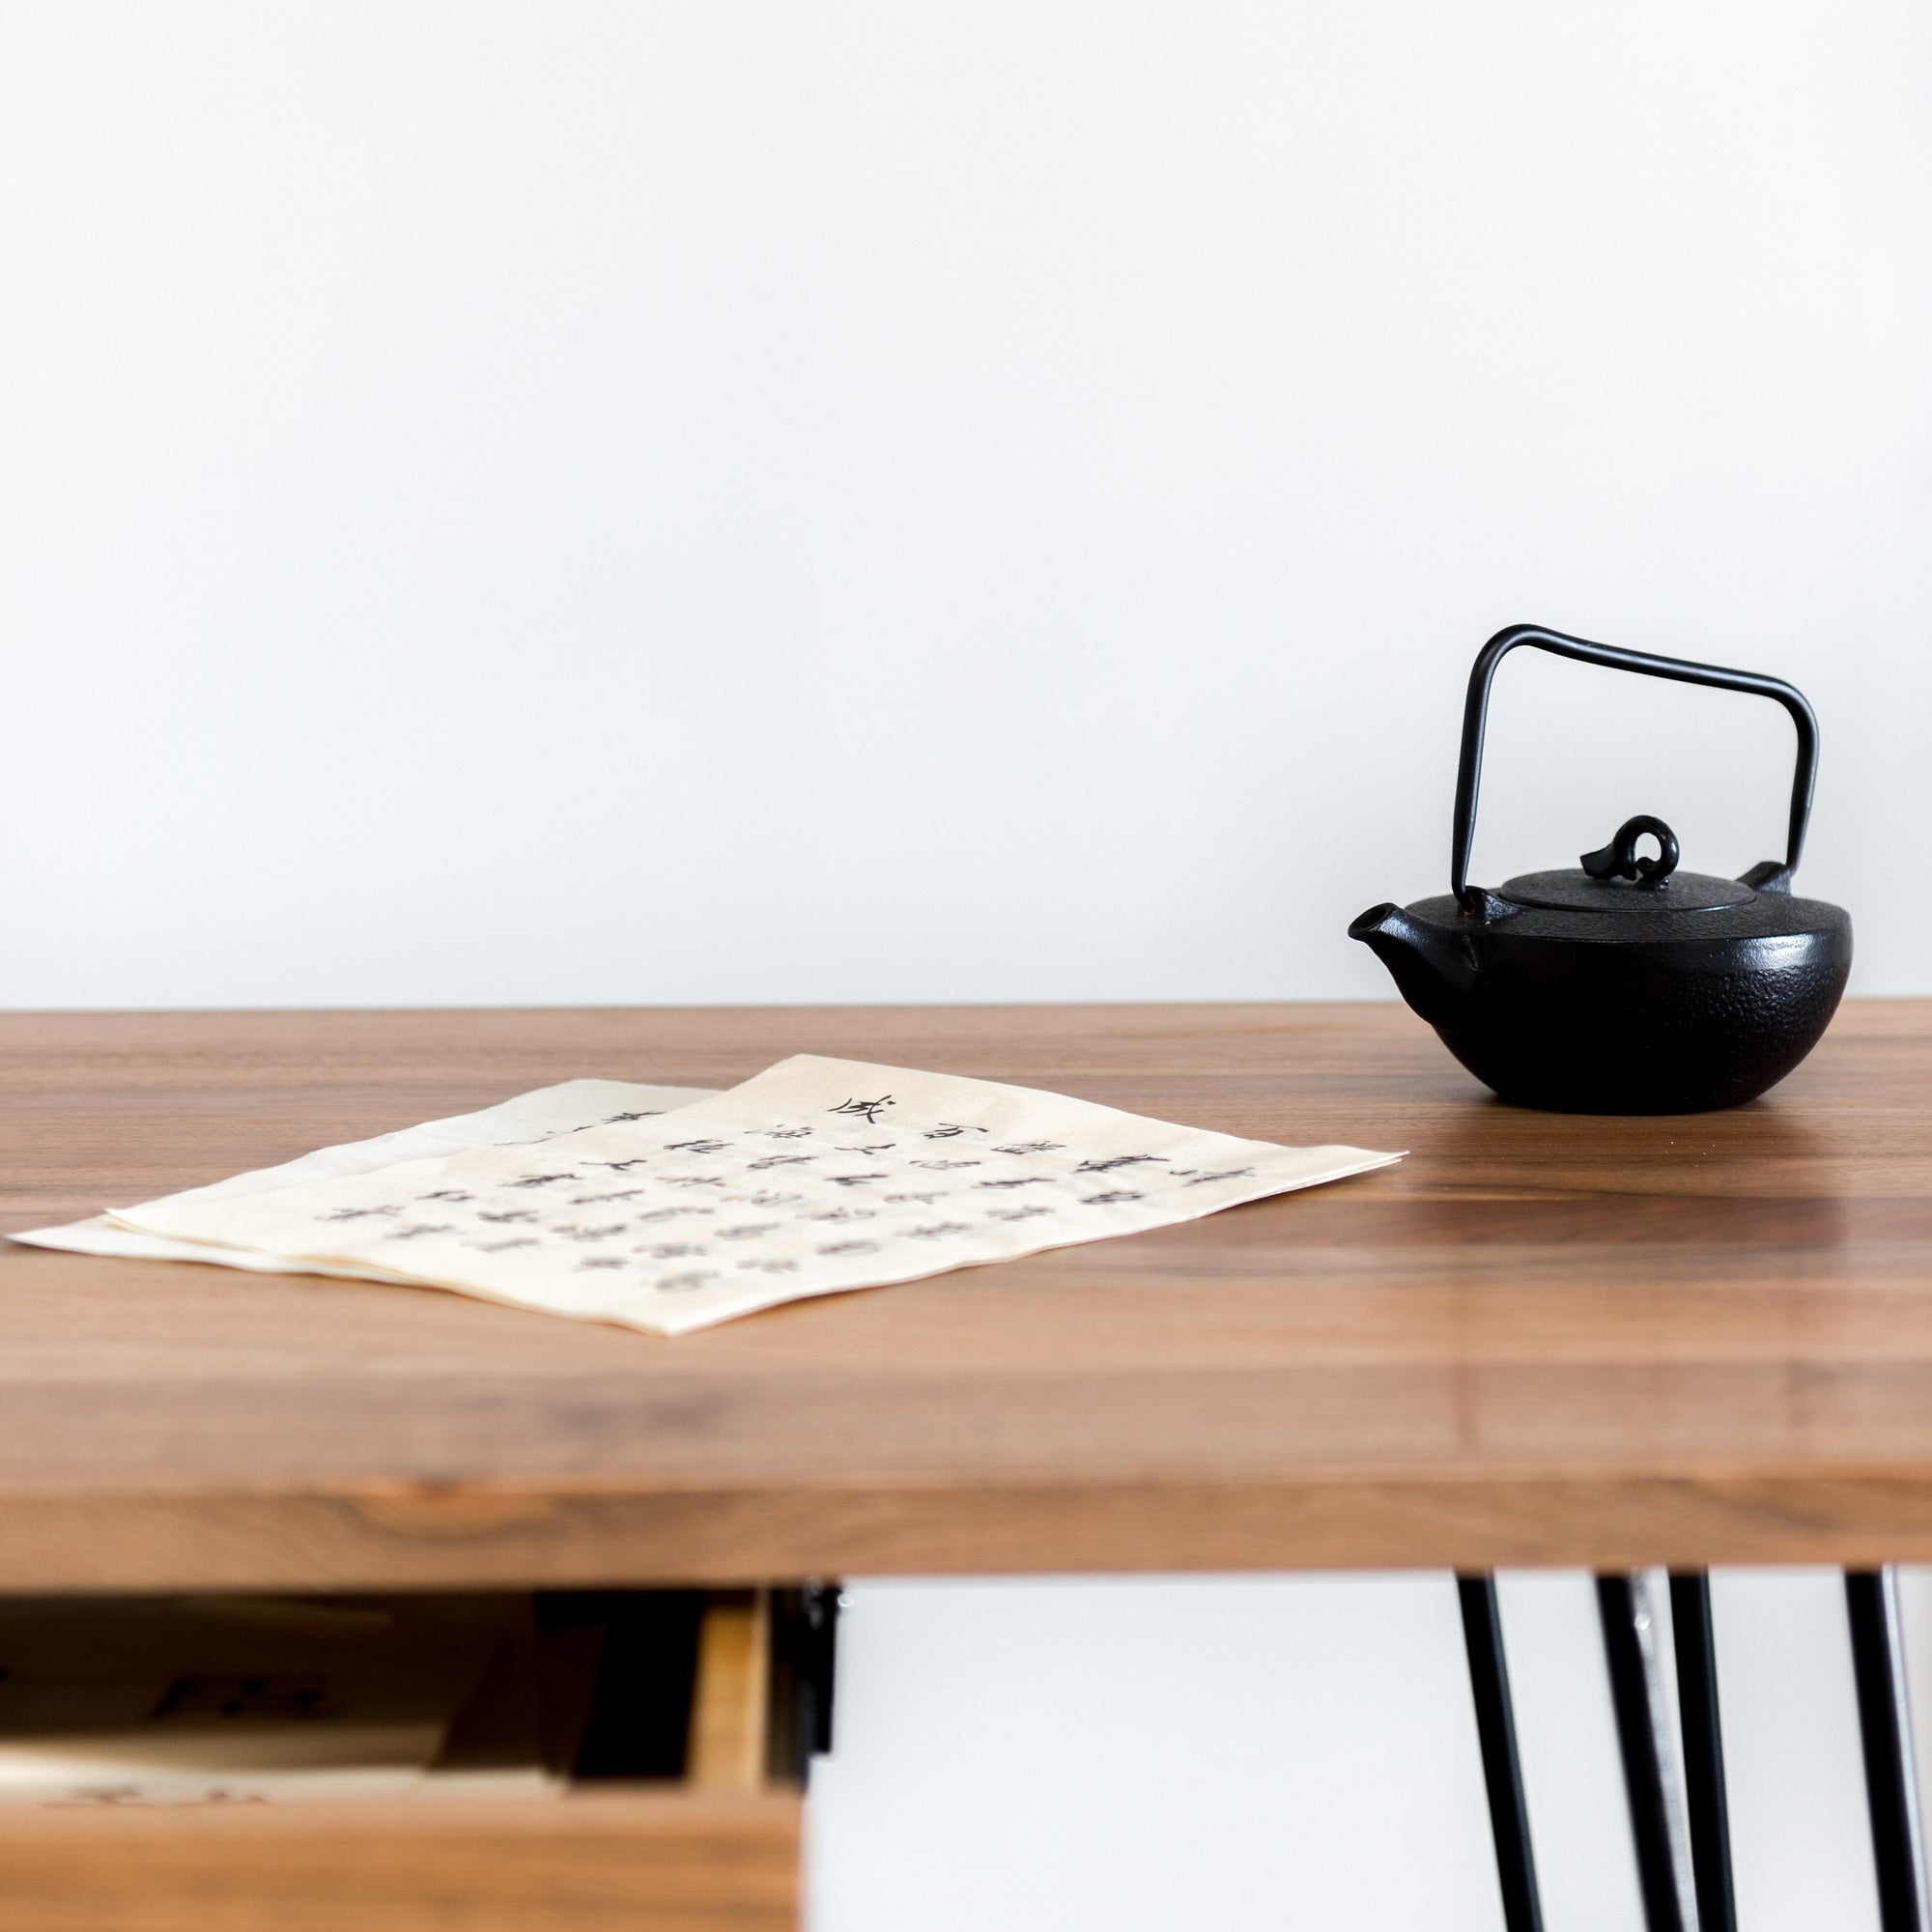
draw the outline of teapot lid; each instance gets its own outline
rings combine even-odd
[[[1515,876],[1498,888],[1497,896],[1522,907],[1557,910],[1630,914],[1711,910],[1747,904],[1758,895],[1744,882],[1704,874],[1677,873],[1661,887],[1593,879],[1579,871],[1559,869]]]
[[[1679,843],[1670,828],[1661,819],[1641,814],[1627,821],[1604,849],[1581,856],[1578,869],[1551,870],[1511,877],[1499,890],[1498,896],[1520,906],[1557,910],[1633,914],[1711,910],[1746,904],[1757,896],[1751,883],[1709,875],[1678,872]],[[1635,844],[1647,835],[1659,843],[1658,857],[1636,857]]]

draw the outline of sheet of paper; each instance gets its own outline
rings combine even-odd
[[[437,1120],[359,1142],[327,1147],[272,1168],[255,1170],[167,1198],[168,1202],[207,1202],[337,1177],[371,1173],[395,1164],[482,1147],[529,1143],[601,1123],[619,1123],[668,1113],[716,1091],[583,1078],[537,1089],[479,1112]],[[408,1280],[373,1264],[330,1265],[230,1247],[223,1248],[139,1232],[105,1214],[71,1224],[13,1235],[10,1238],[25,1244],[99,1255],[151,1259],[213,1262],[256,1271],[323,1273],[381,1280]]]
[[[1227,1207],[1383,1166],[1401,1156],[1348,1147],[1287,1148],[1164,1122],[1052,1094],[954,1076],[801,1055],[671,1117],[602,1123],[530,1147],[480,1150],[252,1195],[161,1201],[121,1210],[118,1218],[150,1233],[274,1254],[305,1265],[373,1264],[401,1278],[553,1312],[674,1334],[798,1297],[890,1283],[1198,1217]]]

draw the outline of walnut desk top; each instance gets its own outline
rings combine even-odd
[[[1810,1062],[1767,1099],[1726,1115],[1617,1121],[1522,1113],[1492,1102],[1399,1006],[1301,1006],[0,1015],[0,1228],[40,1226],[583,1074],[722,1087],[799,1049],[1019,1081],[1245,1136],[1412,1150],[1399,1168],[1148,1234],[901,1286],[804,1302],[671,1341],[414,1289],[0,1249],[0,1589],[300,1588],[752,1580],[873,1573],[1932,1559],[1932,1002],[1849,1005]]]

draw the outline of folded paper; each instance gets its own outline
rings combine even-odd
[[[1384,1166],[1401,1156],[1342,1146],[1290,1148],[1165,1122],[1049,1093],[955,1076],[801,1055],[668,1117],[607,1121],[529,1145],[475,1149],[255,1192],[204,1190],[116,1211],[117,1222],[150,1235],[277,1257],[289,1266],[372,1274],[671,1335],[803,1296],[891,1283],[1196,1218],[1218,1209]]]

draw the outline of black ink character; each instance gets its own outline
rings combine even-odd
[[[969,1232],[968,1224],[958,1223],[936,1223],[906,1231],[908,1237],[925,1239],[939,1238],[952,1235]]]
[[[834,1209],[818,1211],[804,1217],[810,1220],[841,1223],[877,1217],[875,1210],[867,1210],[841,1207]]]
[[[923,1170],[942,1172],[968,1168],[984,1163],[977,1159],[951,1160],[938,1159],[912,1160],[909,1165]]]
[[[626,1264],[625,1259],[620,1256],[600,1256],[582,1259],[578,1264],[579,1270],[597,1269],[622,1269]]]
[[[475,1198],[471,1193],[459,1189],[445,1189],[436,1191],[416,1198],[420,1201],[446,1201],[456,1203],[469,1202]]]
[[[867,1183],[891,1177],[883,1173],[865,1174],[826,1177],[836,1184],[846,1187]]]
[[[853,1257],[877,1252],[878,1242],[862,1239],[850,1239],[821,1246],[816,1252],[822,1257],[838,1258]]]
[[[575,1181],[582,1179],[582,1176],[572,1173],[554,1173],[522,1177],[502,1184],[507,1187],[522,1188],[535,1188],[565,1180]]]
[[[1235,1179],[1251,1177],[1255,1172],[1253,1166],[1241,1169],[1199,1174],[1185,1183],[1189,1186]]]
[[[1139,1200],[1145,1198],[1141,1192],[1130,1190],[1115,1190],[1103,1192],[1092,1197],[1084,1197],[1081,1204],[1090,1206],[1115,1205]]]
[[[794,1260],[781,1259],[748,1258],[739,1261],[736,1264],[739,1269],[750,1269],[770,1273],[795,1272],[798,1264]]]
[[[875,1100],[868,1101],[852,1098],[827,1111],[835,1115],[862,1118],[869,1124],[878,1124],[882,1111],[895,1103],[893,1096],[889,1094]]]
[[[192,1674],[176,1678],[151,1715],[157,1719],[174,1717],[237,1719],[327,1719],[342,1716],[341,1705],[332,1694],[327,1673],[319,1671],[288,1671],[270,1674]]]
[[[816,1130],[808,1124],[766,1130],[761,1137],[780,1139],[781,1140],[811,1137]]]
[[[424,1236],[456,1232],[454,1224],[432,1224],[416,1223],[394,1230],[385,1239],[394,1241],[407,1240]]]
[[[980,1188],[1009,1189],[1037,1184],[1050,1184],[1050,1177],[1037,1176],[982,1180],[973,1184]]]
[[[615,1201],[623,1201],[637,1199],[646,1191],[642,1187],[570,1198],[570,1205],[592,1205]]]
[[[762,1171],[786,1165],[806,1163],[816,1159],[818,1155],[789,1155],[776,1154],[762,1157],[748,1164],[748,1171]]]
[[[1165,1157],[1155,1156],[1114,1156],[1106,1159],[1084,1161],[1073,1170],[1076,1174],[1081,1173],[1104,1174],[1134,1165],[1164,1162]]]
[[[942,1122],[933,1129],[926,1131],[923,1137],[930,1139],[949,1139],[957,1137],[966,1132],[986,1133],[987,1129],[976,1126],[968,1127],[956,1124]]]
[[[658,1280],[654,1285],[657,1292],[670,1293],[690,1293],[699,1289],[708,1281],[716,1278],[716,1270],[693,1270]]]
[[[479,1252],[497,1253],[510,1250],[540,1246],[541,1242],[535,1237],[525,1236],[501,1241],[480,1244]]]
[[[768,1234],[781,1224],[774,1222],[769,1223],[750,1224],[717,1230],[718,1238],[732,1240],[751,1238]]]
[[[638,1156],[616,1161],[586,1161],[585,1165],[605,1168],[616,1173],[625,1173],[639,1165],[646,1164],[647,1156]]]
[[[330,1210],[315,1217],[324,1222],[348,1222],[365,1218],[397,1215],[405,1210],[398,1204],[358,1208],[342,1208]]]
[[[896,1143],[886,1143],[846,1149],[841,1151],[863,1157],[874,1157],[893,1149]]]
[[[1065,1144],[1042,1141],[1005,1144],[992,1150],[997,1153],[1009,1155],[1035,1155],[1064,1150]]]
[[[660,1261],[683,1259],[700,1256],[707,1252],[702,1245],[683,1242],[663,1244],[637,1250],[651,1260]]]
[[[1054,1211],[1038,1204],[1022,1207],[989,1210],[989,1218],[997,1221],[1015,1222],[1049,1214]]]
[[[766,1208],[797,1202],[803,1197],[790,1193],[778,1193],[767,1190],[760,1190],[743,1198],[746,1204],[755,1208]]]
[[[698,1139],[682,1143],[667,1144],[666,1151],[688,1151],[704,1154],[724,1151],[730,1143],[714,1139]]]
[[[927,1205],[941,1198],[945,1198],[945,1189],[925,1192],[895,1193],[883,1198],[888,1205]]]
[[[533,1210],[509,1210],[498,1212],[479,1210],[478,1219],[486,1222],[501,1224],[510,1223],[532,1223],[539,1218]]]
[[[599,1124],[610,1124],[630,1122],[648,1118],[657,1118],[667,1110],[647,1110],[618,1113],[607,1118]]]
[[[618,1223],[600,1228],[583,1228],[572,1226],[561,1226],[553,1231],[566,1238],[580,1242],[588,1242],[613,1237],[625,1232],[625,1223]]]
[[[668,1184],[679,1186],[721,1186],[725,1184],[726,1177],[717,1176],[679,1176],[668,1178]]]

